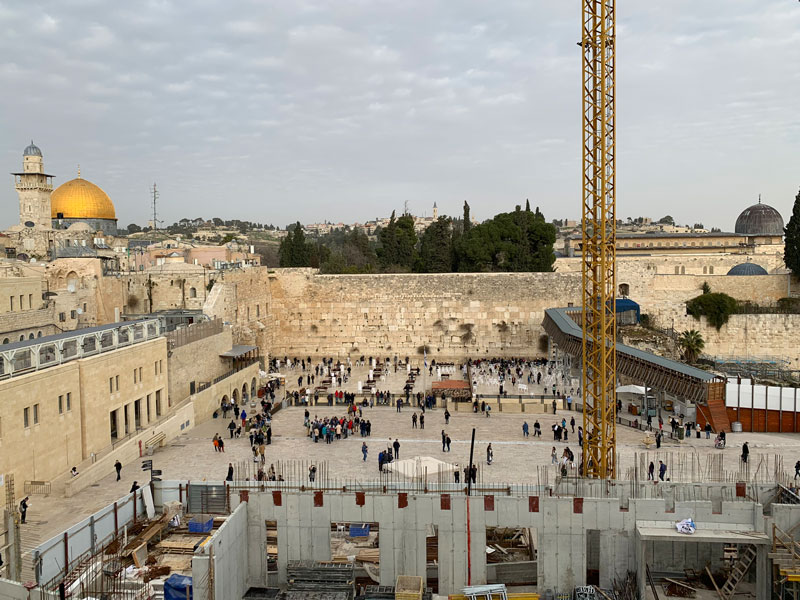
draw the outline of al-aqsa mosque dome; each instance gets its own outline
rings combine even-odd
[[[780,213],[772,207],[766,204],[762,204],[759,196],[759,202],[745,209],[738,217],[735,226],[735,231],[737,234],[750,235],[774,235],[783,236],[784,232],[784,222]]]
[[[81,177],[79,172],[77,178],[66,182],[53,190],[51,197],[51,214],[54,228],[65,229],[76,223],[85,223],[94,229],[115,236],[117,232],[117,222],[114,206],[109,196],[97,185]]]

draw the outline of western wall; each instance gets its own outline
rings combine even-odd
[[[429,356],[442,360],[478,357],[543,355],[547,347],[541,324],[545,308],[581,304],[580,259],[558,259],[554,273],[479,273],[352,275],[323,275],[313,269],[277,269],[257,268],[221,274],[206,300],[203,311],[233,324],[236,342],[259,345],[263,356],[420,356],[425,346]],[[709,354],[736,352],[751,346],[766,348],[764,354],[782,355],[794,322],[792,315],[737,315],[719,332],[686,315],[685,301],[699,295],[706,281],[713,291],[723,291],[739,299],[770,305],[790,293],[791,280],[787,274],[778,273],[779,256],[759,256],[760,263],[774,274],[763,276],[737,277],[725,275],[729,268],[746,260],[742,255],[696,256],[623,257],[619,260],[617,283],[660,328],[680,330],[694,328],[704,333]]]

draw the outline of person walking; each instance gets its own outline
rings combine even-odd
[[[710,439],[710,437],[712,430],[710,423],[706,423],[704,430],[705,430],[706,435],[706,439]]]
[[[524,422],[522,426],[523,433],[523,437],[526,437],[526,439],[529,435],[529,427],[527,422]]]
[[[800,460],[798,460],[795,464],[795,474],[794,479],[797,479],[800,475]]]
[[[228,471],[227,472],[226,481],[231,482],[233,482],[234,469],[232,463],[229,463]]]
[[[574,435],[575,431],[575,419],[573,415],[570,420],[571,431]]]
[[[493,451],[491,443],[487,446],[487,464],[491,466],[493,459]]]
[[[557,464],[557,455],[556,448],[552,446],[551,455],[551,464]]]
[[[445,420],[445,424],[448,425],[449,425],[450,414],[448,409],[446,407],[445,410],[444,414]]]
[[[120,461],[116,460],[114,467],[116,471],[116,481],[120,481],[121,479],[121,473],[122,465]]]
[[[556,399],[553,399],[552,406],[554,416],[557,412],[557,404]]]
[[[453,466],[455,467],[454,473],[453,471],[454,477],[454,483],[459,484],[460,482],[460,471],[459,466],[457,463]]]
[[[395,439],[392,445],[394,449],[394,453],[395,459],[399,460],[399,454],[400,444],[399,439],[395,438]]]
[[[217,434],[218,441],[218,445],[219,451],[224,453],[224,441],[222,437]]]
[[[534,424],[534,437],[541,437],[541,427],[537,419]]]
[[[743,444],[741,455],[741,459],[742,463],[746,465],[748,460],[749,454],[749,450],[748,441]]]
[[[651,461],[649,464],[648,471],[648,480],[653,481],[654,481],[654,475],[655,467],[654,462]]]
[[[219,441],[218,434],[215,434],[213,438],[213,443],[215,451],[215,452],[219,452]]]
[[[656,444],[656,448],[659,449],[661,448],[662,439],[663,435],[661,431],[660,430],[656,433],[655,438]]]
[[[230,439],[233,439],[236,429],[236,424],[234,420],[231,420],[228,426],[229,431],[230,435]]]
[[[659,461],[659,478],[662,482],[665,481],[665,475],[667,470],[667,466],[662,462],[664,461]]]
[[[424,429],[424,414],[421,414],[419,418],[420,429]]]
[[[26,517],[29,504],[28,505],[29,496],[25,496],[21,501],[19,505],[19,509],[21,518],[21,524],[26,524]]]
[[[396,409],[399,414],[401,412],[402,398],[400,397],[398,397],[396,401]]]
[[[366,462],[368,453],[368,447],[366,443],[362,441],[362,447],[361,449],[363,457],[363,461]]]

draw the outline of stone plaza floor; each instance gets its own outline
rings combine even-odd
[[[581,414],[560,410],[557,416],[541,414],[494,414],[489,418],[469,412],[453,412],[449,426],[445,426],[442,408],[426,411],[425,429],[412,429],[411,416],[414,411],[404,407],[399,414],[394,407],[364,408],[364,417],[372,422],[372,437],[362,439],[359,435],[330,444],[314,443],[306,437],[303,422],[304,407],[292,407],[278,411],[273,421],[273,443],[266,449],[266,468],[273,462],[294,460],[325,461],[332,476],[340,474],[343,479],[374,481],[378,478],[377,457],[379,450],[388,446],[390,439],[400,438],[400,459],[429,456],[464,466],[469,460],[469,442],[472,430],[476,429],[475,462],[481,466],[483,482],[536,484],[537,467],[550,469],[549,483],[556,481],[556,466],[550,466],[550,449],[555,445],[559,456],[568,445],[578,457],[577,436],[569,435],[569,442],[553,442],[551,428],[556,419],[576,417],[576,428],[581,421]],[[225,478],[228,464],[253,462],[248,438],[228,439],[225,419],[212,419],[179,436],[151,457],[155,468],[163,470],[163,480],[220,481]],[[123,466],[121,482],[116,482],[113,470],[96,484],[70,498],[53,494],[48,497],[32,496],[27,524],[23,528],[24,545],[28,550],[126,494],[134,480],[144,483],[146,476],[137,460]],[[728,449],[715,451],[712,440],[694,438],[678,443],[666,439],[659,456],[666,458],[668,454],[695,455],[700,463],[721,452],[725,457],[725,469],[735,470],[742,443],[748,440],[751,452],[750,462],[755,465],[760,455],[779,455],[784,458],[786,471],[792,474],[794,462],[800,458],[800,436],[789,434],[744,433],[728,435]],[[634,461],[634,453],[646,451],[642,433],[628,427],[618,426],[619,473],[622,477]],[[522,422],[527,421],[532,429],[537,417],[542,427],[542,438],[522,438]],[[312,415],[344,415],[343,407],[316,406],[310,409]],[[226,437],[225,453],[215,452],[211,440],[216,432]],[[446,429],[452,440],[451,453],[442,453],[441,429]],[[494,452],[494,464],[486,466],[486,446],[491,441]],[[363,440],[369,445],[368,461],[362,461],[361,446]]]

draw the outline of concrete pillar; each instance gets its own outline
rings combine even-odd
[[[771,571],[768,562],[768,553],[771,548],[767,545],[757,545],[756,566],[756,600],[768,600],[771,596]]]

